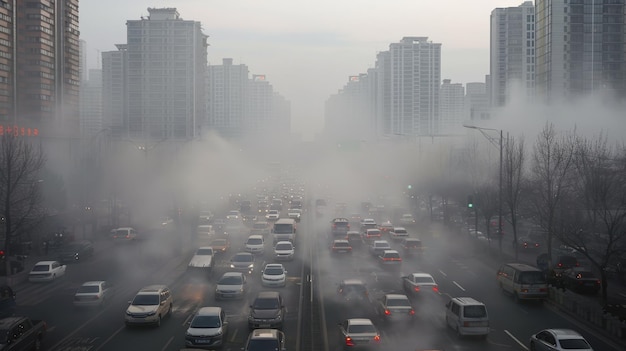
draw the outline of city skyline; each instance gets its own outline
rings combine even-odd
[[[105,9],[96,6],[95,1],[83,1],[80,5],[80,22],[81,38],[87,42],[88,69],[96,67],[101,52],[115,50],[114,44],[126,43],[126,22],[148,16],[147,7],[176,7],[183,19],[201,22],[204,34],[209,35],[208,64],[220,64],[223,58],[231,58],[250,67],[250,74],[264,74],[279,93],[292,102],[292,131],[309,140],[323,129],[324,102],[342,87],[347,77],[364,72],[371,68],[377,53],[389,49],[389,44],[405,36],[428,36],[430,40],[442,43],[442,79],[451,79],[453,83],[484,82],[484,78],[489,72],[489,17],[492,10],[498,7],[518,6],[524,1],[483,1],[476,3],[454,0],[440,1],[436,4],[401,1],[388,2],[372,1],[365,5],[361,2],[345,1],[338,3],[323,1],[310,5],[294,4],[288,1],[275,1],[270,5],[246,1],[213,5],[198,0],[168,1],[135,1],[131,3],[112,0],[110,6]]]

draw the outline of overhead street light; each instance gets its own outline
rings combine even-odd
[[[502,250],[502,235],[503,201],[503,191],[502,187],[503,177],[503,130],[501,129],[486,128],[480,127],[473,125],[469,125],[464,123],[463,127],[480,131],[483,136],[493,145],[499,149],[499,183],[498,198],[499,196],[498,205],[498,237],[499,241],[500,251]],[[499,139],[490,135],[485,131],[494,131],[499,132]]]

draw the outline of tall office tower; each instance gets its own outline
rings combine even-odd
[[[472,82],[466,83],[465,96],[465,118],[473,121],[478,120],[486,120],[490,118],[490,108],[488,88],[488,84],[480,82]]]
[[[611,94],[618,99],[626,99],[626,19],[626,5],[624,0],[535,0],[536,12],[536,95],[539,100],[546,103],[572,100],[585,95],[597,93]]]
[[[249,70],[247,66],[243,64],[233,65],[233,58],[224,58],[221,65],[208,65],[206,84],[207,97],[206,101],[207,115],[206,127],[202,126],[203,132],[213,130],[222,136],[227,137],[241,137],[245,126],[245,111],[249,85]]]
[[[376,67],[379,71],[378,84],[379,88],[378,94],[382,104],[381,111],[383,122],[384,134],[391,134],[411,136],[439,135],[439,103],[441,60],[441,44],[428,41],[426,37],[405,37],[398,43],[391,43],[388,52],[378,54]]]
[[[501,8],[494,9],[491,14],[490,35],[490,73],[493,96],[491,98],[494,107],[503,107],[511,100],[513,94],[520,95],[524,101],[531,101],[534,95],[535,43],[535,10],[532,1],[527,1],[517,7]]]
[[[439,125],[438,129],[441,134],[448,135],[460,134],[463,130],[464,112],[464,106],[465,90],[462,84],[458,83],[451,83],[451,79],[444,79],[440,89],[439,118]]]
[[[130,138],[166,140],[180,140],[194,138],[199,134],[199,126],[205,115],[205,87],[204,80],[207,62],[207,36],[202,33],[201,23],[196,21],[183,20],[175,8],[148,8],[149,16],[136,20],[127,20],[127,78],[128,132]]]
[[[102,120],[102,98],[103,94],[102,89],[102,69],[90,69],[88,73],[88,79],[81,84],[80,95],[80,130],[82,138],[88,140],[96,136],[104,130]]]
[[[253,75],[248,84],[245,118],[245,122],[243,130],[248,134],[262,139],[269,139],[290,134],[290,104],[285,98],[275,91],[265,75]]]
[[[81,83],[86,82],[89,78],[89,73],[87,67],[87,45],[86,41],[81,39],[80,41],[79,39],[79,71],[80,79]]]
[[[79,135],[79,59],[78,0],[39,1],[0,1],[0,121],[16,125],[48,130],[48,134],[53,133],[57,136],[64,135]]]
[[[109,129],[112,137],[118,139],[129,135],[128,126],[128,110],[127,77],[127,44],[116,44],[117,51],[102,52],[102,121],[103,127]]]

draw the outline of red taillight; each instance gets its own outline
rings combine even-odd
[[[558,263],[558,267],[562,267],[562,263]]]
[[[409,312],[410,315],[415,315],[415,312],[412,308]]]
[[[438,286],[436,285],[432,287],[433,291],[435,292],[439,292]]]
[[[414,289],[415,292],[419,292],[420,291],[420,287],[419,286],[415,286]]]
[[[387,309],[385,309],[384,314],[387,315],[391,315],[391,312]]]
[[[376,342],[380,342],[380,337],[381,336],[377,335],[372,339]]]
[[[354,346],[354,343],[350,336],[349,338],[348,336],[345,338],[345,342],[346,346]]]

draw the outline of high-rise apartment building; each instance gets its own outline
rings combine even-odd
[[[127,21],[126,73],[127,103],[127,130],[130,138],[168,140],[190,139],[199,135],[199,128],[205,116],[205,84],[204,80],[207,63],[207,36],[202,33],[201,23],[196,21],[183,20],[175,8],[148,8],[149,16]]]
[[[102,69],[90,69],[88,72],[88,79],[81,84],[80,95],[80,127],[81,137],[88,139],[93,137],[104,130],[102,118]]]
[[[490,72],[492,91],[491,101],[494,107],[503,107],[511,100],[513,94],[521,95],[523,100],[527,101],[532,100],[534,93],[535,65],[535,9],[532,1],[526,1],[517,7],[497,8],[492,11],[490,21]]]
[[[466,83],[465,96],[465,114],[469,120],[473,121],[488,120],[490,117],[490,108],[488,84],[481,82],[470,82]],[[487,81],[489,81],[489,77],[487,77]]]
[[[207,73],[207,101],[207,119],[206,123],[202,128],[207,130],[214,130],[223,136],[230,137],[241,136],[245,123],[245,107],[249,86],[249,70],[247,66],[243,64],[234,65],[232,58],[224,58],[221,65],[209,65]]]
[[[127,85],[126,81],[127,77],[127,59],[127,44],[116,44],[117,51],[102,52],[102,98],[103,102],[102,109],[102,122],[104,128],[109,128],[112,137],[117,138],[125,137],[129,135],[128,126],[128,106]]]
[[[58,136],[77,136],[79,132],[79,86],[80,82],[79,69],[79,35],[78,0],[35,0],[31,1],[0,1],[0,122],[47,130],[49,134],[53,133]]]
[[[612,94],[619,99],[626,99],[626,93],[626,4],[624,0],[535,0],[536,12],[536,94],[540,102],[555,102],[574,99],[581,96],[595,93]]]
[[[383,122],[383,134],[390,134],[410,136],[438,135],[440,133],[439,126],[439,104],[441,60],[441,44],[428,41],[428,37],[404,37],[400,42],[390,44],[389,51],[378,55],[376,67],[379,71],[378,84],[378,92],[381,103],[380,111]]]
[[[463,130],[463,122],[465,118],[464,100],[465,96],[465,89],[461,83],[451,83],[451,79],[444,79],[440,89],[439,118],[439,128],[440,134],[449,135],[461,134]]]

